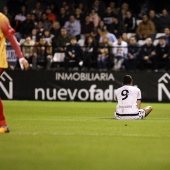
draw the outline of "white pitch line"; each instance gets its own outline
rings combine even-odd
[[[147,137],[157,138],[161,138],[163,137],[170,138],[170,136],[157,135],[147,134],[149,135],[137,134],[106,134],[92,133],[86,134],[70,133],[40,133],[36,132],[32,133],[27,132],[29,133],[21,132],[12,132],[9,134],[14,135],[28,135],[32,136],[45,135],[60,136],[96,136],[101,137],[99,136],[103,137],[101,136],[106,137],[123,137],[121,136],[126,137],[145,137],[149,138]]]

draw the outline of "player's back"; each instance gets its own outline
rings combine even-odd
[[[137,100],[141,100],[141,92],[139,88],[133,86],[127,85],[125,85],[121,87],[115,91],[115,95],[118,102],[118,103],[117,107],[116,112],[120,114],[130,114],[137,113],[138,111],[137,104]]]

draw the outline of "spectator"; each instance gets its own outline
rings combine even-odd
[[[19,12],[21,15],[26,17],[27,13],[28,13],[26,5],[23,4],[21,7],[20,12]]]
[[[42,11],[43,13],[42,7],[40,2],[36,2],[35,7],[36,8],[32,9],[31,13],[34,13],[36,17],[37,20],[40,20],[41,19]]]
[[[67,29],[68,33],[72,36],[75,36],[77,39],[78,41],[80,39],[81,27],[80,22],[77,20],[76,20],[74,15],[70,15],[69,21],[66,21],[65,25],[63,26]]]
[[[60,23],[61,27],[63,27],[65,23],[68,19],[69,18],[68,15],[67,15],[64,7],[61,7],[60,10],[60,15],[58,17],[58,22]]]
[[[36,28],[37,31],[37,35],[40,37],[43,35],[44,29],[42,21],[38,21]]]
[[[52,29],[51,27],[50,31],[54,38],[57,38],[60,33],[60,23],[57,21],[55,21],[52,25]]]
[[[170,45],[170,28],[166,27],[164,29],[165,36],[164,37],[165,40],[167,45]]]
[[[47,19],[47,14],[45,13],[43,13],[41,17],[41,20],[43,24],[43,28],[46,29],[44,30],[49,29],[49,31],[52,27],[52,23]]]
[[[62,7],[64,7],[66,15],[69,16],[70,16],[70,15],[73,11],[71,9],[69,4],[65,1],[64,0]]]
[[[78,5],[78,7],[81,11],[84,16],[87,12],[87,11],[86,7],[84,3],[80,2]]]
[[[162,33],[165,27],[170,27],[170,17],[168,12],[167,9],[163,9],[162,12],[162,14],[160,18],[160,26],[161,26],[160,30]]]
[[[124,2],[125,3],[122,3],[121,7],[118,11],[118,19],[122,22],[124,22],[126,15],[126,14],[129,9],[129,4]]]
[[[159,42],[156,47],[156,51],[155,66],[155,71],[159,70],[157,69],[162,69],[169,70],[170,66],[169,55],[169,45],[165,43],[167,42],[165,41],[164,37],[160,37],[159,40]]]
[[[31,37],[26,37],[25,41],[24,41],[22,45],[21,43],[22,48],[22,52],[24,56],[29,63],[30,64],[32,64],[32,58],[34,50],[34,47],[35,41],[32,40]]]
[[[52,23],[56,21],[56,15],[53,13],[52,12],[51,8],[49,6],[46,10],[47,18],[51,23],[52,21]]]
[[[38,64],[40,64],[40,62],[43,66],[44,69],[45,67],[48,71],[50,69],[52,62],[52,48],[51,44],[47,42],[45,38],[42,36],[39,41],[39,43],[38,41],[35,45],[33,57],[32,64],[33,69],[37,69],[38,68]]]
[[[70,42],[71,37],[70,36],[67,31],[66,28],[62,27],[64,28],[61,28],[61,31],[57,39],[55,37],[53,40],[53,48],[54,52],[59,52],[57,51],[61,52],[65,52],[66,51],[66,47]]]
[[[106,27],[105,28],[101,30],[102,29],[98,29],[98,31],[100,35],[99,43],[100,42],[102,42],[104,37],[108,37],[109,41],[113,43],[114,42],[117,40],[115,35],[109,32],[108,31]]]
[[[19,13],[16,15],[15,16],[13,20],[12,25],[16,32],[21,34],[22,30],[22,26],[23,22],[27,19],[26,18],[24,15],[23,17],[21,13]]]
[[[98,27],[99,23],[101,19],[97,12],[93,9],[92,9],[89,16],[90,16],[90,21],[92,21],[94,25],[95,28]]]
[[[11,22],[12,21],[12,17],[11,14],[10,14],[7,6],[4,6],[2,12],[9,20]]]
[[[29,12],[26,17],[26,19],[27,20],[23,21],[22,26],[20,31],[23,37],[24,38],[25,38],[29,35],[30,35],[33,28],[35,28],[35,26],[32,20],[31,19],[31,15]]]
[[[100,20],[99,24],[97,28],[102,30],[106,28],[106,25],[105,25],[103,20]]]
[[[63,1],[62,2],[61,6],[65,8],[66,5],[68,5],[68,2],[65,0]]]
[[[32,41],[37,42],[38,42],[40,37],[37,35],[37,30],[34,28],[31,33],[31,37],[30,35]]]
[[[115,2],[110,2],[109,4],[109,8],[110,6],[112,13],[115,15],[113,16],[118,16],[118,11],[116,7]]]
[[[140,4],[138,4],[140,7],[140,13],[138,7],[137,10],[136,10],[138,15],[136,15],[140,18],[142,18],[142,16],[148,12],[149,5],[149,1],[144,1],[142,2],[142,1],[138,3]],[[136,4],[135,8],[137,6]]]
[[[53,35],[51,35],[51,32],[47,29],[48,30],[44,30],[43,36],[49,44],[52,44],[52,41]]]
[[[118,35],[117,37],[117,41],[113,43],[113,49],[114,61],[113,59],[114,65],[113,70],[115,71],[119,71],[121,68],[122,70],[122,68],[124,61],[127,57],[128,51],[128,47],[126,42],[122,40],[122,36]]]
[[[103,37],[103,38],[102,42],[99,43],[98,52],[98,57],[97,61],[98,63],[98,67],[100,71],[105,71],[110,68],[110,67],[109,63],[110,65],[109,58],[110,60],[109,56],[111,56],[111,51],[113,46],[112,42],[110,42],[108,37],[107,36]]]
[[[59,10],[58,12],[59,9],[58,8],[58,1],[57,3],[55,2],[51,2],[49,6],[48,7],[52,10],[50,11],[54,14],[58,14]],[[56,4],[57,4],[57,5],[56,6]]]
[[[80,46],[77,42],[77,41],[76,37],[72,37],[70,41],[70,43],[71,44],[67,45],[66,49],[64,62],[65,64],[65,69],[68,70],[69,68],[69,63],[73,61],[75,66],[76,66],[80,69],[78,70],[81,70],[83,62],[82,61],[82,50]]]
[[[156,16],[155,11],[154,10],[150,10],[149,13],[149,19],[153,22],[155,26],[156,32],[159,32],[157,33],[161,32],[160,27],[160,18]]]
[[[126,13],[126,16],[124,22],[126,30],[126,32],[130,33],[134,33],[136,29],[136,19],[132,14],[132,12],[128,10]]]
[[[140,23],[139,24],[136,31],[137,37],[137,39],[145,40],[146,38],[150,37],[154,38],[155,33],[156,33],[155,31],[155,27],[154,23],[150,20],[146,14],[145,13],[142,17],[142,22]]]
[[[154,69],[154,64],[156,52],[155,54],[155,45],[154,47],[153,42],[151,38],[147,38],[146,41],[146,43],[141,47],[140,56],[140,69],[143,70],[146,68],[149,68]]]
[[[93,38],[93,37],[90,36],[86,38],[83,51],[83,59],[84,67],[88,69],[89,70],[91,69],[92,65],[95,67],[96,67],[97,57],[97,50],[95,42]]]
[[[26,18],[24,15],[23,17],[21,13],[20,13],[16,15],[15,16],[13,20],[12,25],[16,32],[15,35],[18,41],[20,41],[20,39],[24,38],[21,33],[22,33],[22,25],[24,20],[25,22]]]
[[[138,58],[139,52],[140,48],[139,50],[139,46],[138,44],[135,36],[131,36],[133,37],[130,37],[128,47],[128,52],[127,59],[125,59],[125,63],[127,70],[131,71],[135,71],[136,70],[136,66]]]
[[[85,38],[89,37],[91,32],[94,28],[94,26],[93,22],[90,21],[90,17],[88,16],[86,16],[85,21],[85,22],[81,24],[81,33]]]
[[[113,12],[112,11],[111,7],[107,7],[106,11],[102,19],[104,23],[107,27],[108,30],[109,26],[113,23],[112,17],[114,17],[115,16]]]
[[[14,19],[16,23],[16,25],[20,22],[26,21],[25,20],[28,13],[27,9],[25,5],[22,5],[20,8],[19,12],[18,13],[13,16],[15,16]],[[12,17],[11,19],[13,20]],[[14,25],[15,25],[15,24],[14,23]]]
[[[104,2],[101,1],[103,0],[95,0],[92,6],[92,10],[93,8],[96,12],[96,14],[97,12],[100,17],[101,18],[102,18],[105,12],[106,7]]]
[[[84,21],[84,16],[80,8],[76,8],[75,11],[75,19],[79,21],[81,25]]]
[[[31,19],[34,24],[35,28],[37,26],[37,22],[36,17],[34,13],[31,14]]]
[[[126,32],[124,24],[120,19],[119,21],[117,17],[113,17],[112,20],[113,18],[113,22],[110,26],[108,30],[109,32],[114,34],[117,35],[115,36],[120,35],[124,32]]]
[[[128,43],[129,43],[129,39],[127,33],[125,32],[123,33],[122,34],[122,40]]]
[[[97,29],[94,28],[91,32],[90,34],[91,38],[92,36],[94,40],[97,46],[98,46],[99,42],[100,36]],[[101,31],[100,30],[100,32],[101,32]]]

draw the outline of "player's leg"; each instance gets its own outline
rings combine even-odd
[[[5,116],[3,110],[3,105],[1,99],[0,100],[0,134],[4,133],[8,133],[9,131],[5,118]]]
[[[4,112],[3,109],[3,105],[0,97],[0,134],[9,132],[9,128],[8,130],[7,124],[5,118]],[[0,76],[3,72],[3,70],[1,67],[0,70]]]
[[[0,75],[3,73],[4,69],[2,68],[0,68]]]
[[[147,117],[152,110],[153,109],[152,106],[145,106],[147,107],[143,108],[145,111],[145,117]]]

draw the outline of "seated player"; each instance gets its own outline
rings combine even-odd
[[[123,86],[119,88],[115,91],[115,95],[116,99],[118,102],[116,109],[116,111],[114,114],[114,118],[120,120],[127,120],[138,119],[142,119],[149,115],[149,114],[152,110],[152,106],[148,106],[142,109],[140,108],[141,102],[141,92],[139,88],[132,86],[133,84],[133,80],[131,76],[129,75],[125,75],[122,82],[123,84]]]
[[[16,39],[14,35],[13,35],[15,31],[13,29],[10,25],[9,21],[6,16],[1,13],[0,14],[0,49],[0,76],[3,72],[5,68],[6,69],[8,66],[8,64],[6,54],[5,41],[7,37],[9,40],[17,55],[18,56],[20,65],[22,70],[27,70],[29,67],[29,65],[26,59],[24,58],[20,48]],[[5,118],[5,116],[3,111],[3,107],[1,99],[0,100],[0,134],[6,133],[10,132],[9,131]]]

